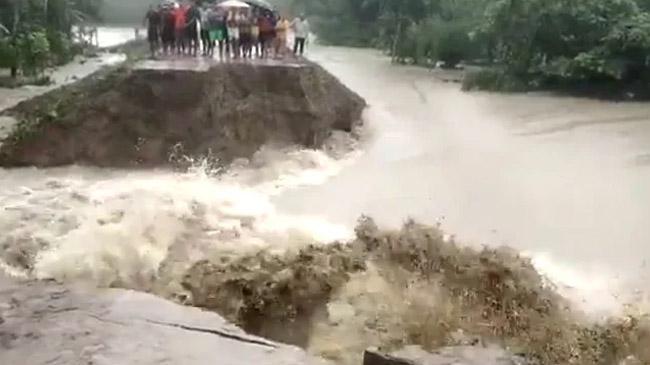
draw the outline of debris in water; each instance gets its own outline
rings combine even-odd
[[[447,241],[441,229],[407,222],[400,231],[381,231],[370,218],[362,218],[356,230],[357,239],[345,244],[315,245],[282,254],[259,253],[232,261],[211,260],[197,263],[186,274],[182,284],[189,291],[191,304],[216,311],[258,335],[303,346],[311,352],[343,364],[359,364],[367,347],[376,346],[390,352],[415,344],[428,352],[448,346],[493,344],[521,355],[531,363],[548,364],[614,364],[630,356],[649,361],[650,351],[645,346],[650,340],[650,322],[641,318],[613,319],[599,325],[586,321],[538,274],[529,260],[508,249],[484,249],[479,251]]]

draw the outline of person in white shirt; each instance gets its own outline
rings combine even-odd
[[[309,23],[304,14],[301,14],[299,18],[294,19],[291,24],[291,28],[293,29],[295,37],[293,53],[297,55],[298,54],[303,55],[306,42],[310,32],[310,28]]]

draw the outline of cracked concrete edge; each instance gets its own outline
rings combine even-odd
[[[62,285],[51,282],[20,282],[0,280],[0,364],[28,364],[32,365],[81,363],[106,364],[124,363],[133,364],[214,364],[218,359],[220,364],[245,365],[260,363],[271,365],[325,365],[326,361],[309,355],[302,350],[292,346],[276,343],[248,334],[216,314],[191,307],[185,307],[148,294],[117,289],[102,290],[76,285]]]

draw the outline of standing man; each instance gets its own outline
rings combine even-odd
[[[307,38],[309,37],[310,29],[309,23],[304,14],[301,14],[298,18],[294,19],[291,25],[295,35],[295,38],[293,50],[294,54],[304,55],[304,49]]]
[[[242,11],[240,15],[239,24],[240,41],[241,53],[243,58],[247,58],[253,54],[251,54],[252,46],[252,24],[250,18],[250,16]]]
[[[202,56],[208,56],[211,52],[213,50],[211,46],[212,44],[210,37],[209,21],[210,9],[205,2],[199,9],[201,14],[200,29],[200,34],[203,51],[202,49]]]
[[[163,53],[166,55],[170,55],[174,53],[175,39],[175,18],[173,12],[173,5],[169,3],[164,5],[161,13],[162,23],[161,35],[163,47]]]
[[[275,31],[274,26],[272,20],[272,14],[268,12],[264,12],[258,19],[258,26],[260,34],[259,36],[261,47],[261,58],[267,58],[270,50],[273,45],[275,35]]]
[[[186,38],[188,42],[189,52],[192,56],[197,57],[200,46],[198,28],[201,21],[201,12],[198,5],[197,5],[196,1],[192,1],[188,6],[186,13],[186,22],[185,26]]]
[[[152,4],[146,14],[144,21],[147,27],[147,34],[148,40],[150,47],[151,57],[154,58],[157,52],[160,47],[160,32],[162,24],[162,16],[160,8],[155,8]]]
[[[236,11],[232,10],[229,14],[227,20],[227,31],[230,50],[233,58],[239,58],[240,41],[239,24],[239,17]]]
[[[220,13],[220,11],[216,11],[213,9],[209,9],[208,14],[208,24],[210,40],[210,48],[209,55],[212,56],[214,55],[214,49],[216,42],[218,42],[219,50],[219,56],[220,60],[224,60],[224,45],[227,39],[226,23],[225,18],[225,14]]]
[[[175,23],[175,39],[177,54],[180,55],[184,54],[186,49],[186,33],[185,29],[186,21],[186,15],[187,9],[184,5],[182,6],[175,2],[173,11]]]
[[[285,17],[279,16],[276,24],[275,31],[276,29],[275,50],[275,58],[284,58],[287,48],[287,41],[288,31],[290,27],[290,23]]]
[[[257,10],[254,10],[250,18],[251,26],[251,46],[255,51],[255,56],[260,59],[260,31],[258,22],[259,14]],[[251,57],[252,59],[252,54]]]

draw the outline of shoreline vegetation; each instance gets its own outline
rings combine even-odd
[[[315,32],[323,43],[342,46],[373,47],[387,52],[395,63],[434,67],[439,64],[452,69],[462,62],[474,64],[478,59],[483,66],[467,73],[463,81],[463,89],[513,92],[536,91],[542,90],[615,99],[650,99],[650,0],[584,0],[578,1],[550,0],[370,0],[366,1],[276,0],[278,6],[293,13],[305,12],[310,16]]]
[[[51,81],[44,70],[70,63],[79,55],[94,56],[98,48],[92,44],[96,35],[86,25],[98,21],[101,0],[53,0],[45,1],[27,0],[25,1],[10,1],[0,2],[0,72],[0,87],[14,88],[26,85],[49,85]]]

